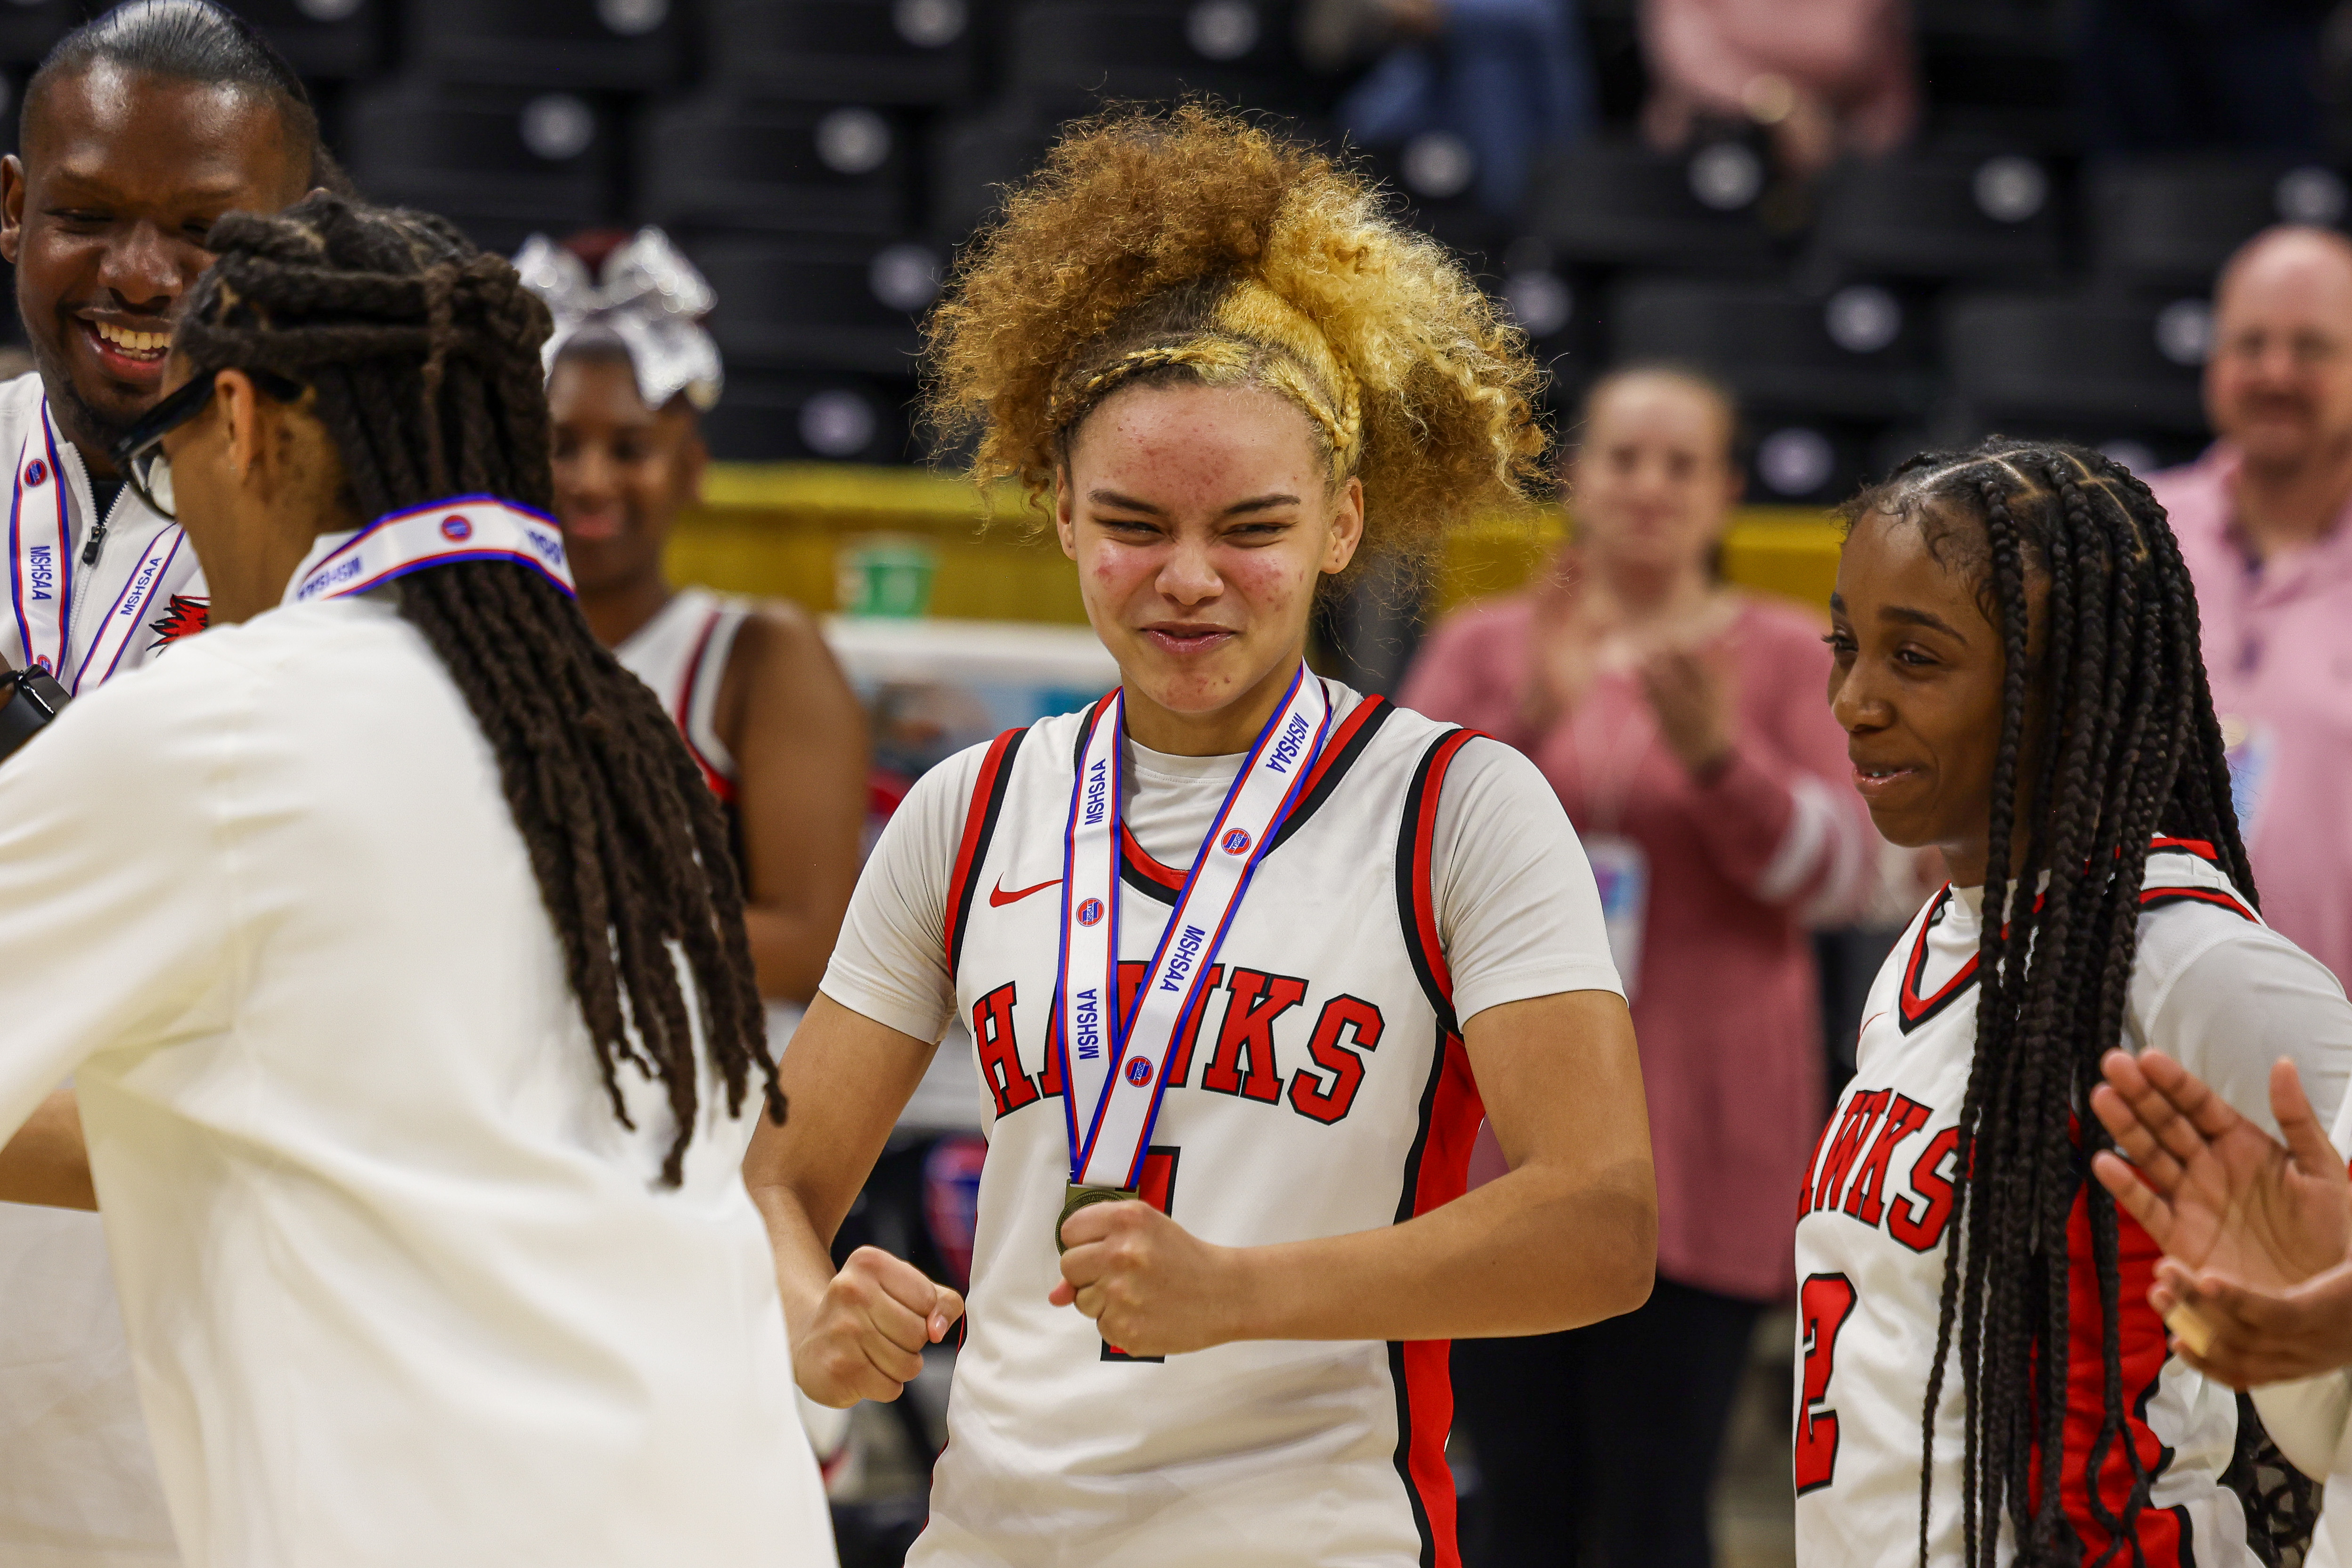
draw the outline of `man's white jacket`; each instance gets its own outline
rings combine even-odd
[[[155,1568],[178,1562],[134,1383],[103,1231],[96,1215],[0,1204],[0,1563],[16,1568]],[[99,517],[85,461],[50,417],[42,377],[30,373],[0,385],[0,458],[14,462],[0,541],[6,569],[0,589],[0,659],[13,668],[41,661],[70,689],[86,691],[145,665],[172,642],[204,628],[207,596],[194,552],[178,526],[149,510],[127,485],[109,510],[89,561]],[[114,824],[109,830],[136,833],[136,824]]]

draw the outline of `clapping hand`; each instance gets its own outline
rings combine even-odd
[[[2107,1054],[2091,1107],[2131,1162],[2104,1151],[2093,1159],[2096,1178],[2166,1251],[2148,1298],[2174,1331],[2173,1348],[2195,1368],[2239,1388],[2322,1373],[2352,1363],[2352,1190],[2343,1158],[2329,1143],[2289,1061],[2275,1065],[2270,1084],[2273,1109],[2286,1142],[2273,1139],[2161,1051],[2134,1057],[2117,1049]]]
[[[1732,751],[1733,679],[1723,648],[1669,647],[1654,649],[1643,658],[1638,670],[1643,689],[1655,714],[1663,738],[1693,778],[1710,778],[1729,758]]]

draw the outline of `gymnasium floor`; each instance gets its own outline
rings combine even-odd
[[[1713,1506],[1717,1568],[1793,1568],[1793,1499],[1790,1467],[1793,1316],[1781,1310],[1769,1314],[1759,1322],[1746,1382],[1733,1416]]]

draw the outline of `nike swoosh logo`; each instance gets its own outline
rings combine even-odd
[[[1049,888],[1059,886],[1063,879],[1057,878],[1027,888],[1008,892],[1003,889],[1001,876],[998,884],[990,891],[989,901],[992,908],[1001,908]]]

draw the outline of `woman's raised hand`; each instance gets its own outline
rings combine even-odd
[[[2092,1092],[2092,1108],[2131,1161],[2104,1151],[2094,1157],[2095,1174],[2166,1252],[2149,1299],[2175,1331],[2175,1346],[2193,1365],[2236,1386],[2315,1373],[2352,1362],[2352,1180],[2313,1111],[2292,1063],[2282,1059],[2272,1071],[2271,1101],[2286,1142],[2273,1138],[2165,1054],[2114,1051],[2102,1061],[2105,1082]]]
[[[1577,707],[1601,668],[1603,645],[1613,630],[1612,620],[1594,600],[1578,573],[1572,567],[1556,571],[1538,585],[1536,622],[1531,641],[1531,668],[1521,703],[1521,721],[1539,730]]]
[[[1733,745],[1734,678],[1720,643],[1703,647],[1665,646],[1648,653],[1638,668],[1643,691],[1656,715],[1661,735],[1694,778],[1706,779],[1729,761]]]

